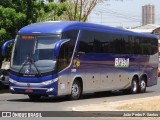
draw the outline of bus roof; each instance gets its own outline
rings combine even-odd
[[[63,22],[59,21],[50,21],[46,22],[43,22],[31,24],[27,26],[26,26],[19,30],[18,34],[57,34],[70,30],[89,30],[103,32],[110,32],[114,33],[125,34],[137,36],[147,37],[156,38],[156,36],[150,34],[146,34],[138,33],[130,31],[117,28],[101,25],[97,24],[89,23],[74,21],[67,21]]]

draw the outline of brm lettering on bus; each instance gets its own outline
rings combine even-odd
[[[115,67],[120,68],[124,68],[129,67],[129,58],[115,58]]]

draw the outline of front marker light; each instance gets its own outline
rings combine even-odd
[[[14,83],[18,82],[14,80],[12,80],[14,79],[9,79],[9,82]]]
[[[55,78],[55,79],[42,82],[42,84],[47,85],[51,84],[59,80],[57,79],[59,78]]]
[[[11,85],[10,90],[14,91],[14,89]]]
[[[46,92],[50,92],[54,90],[54,88],[49,88],[49,90],[48,88]]]
[[[51,84],[52,82],[53,84],[53,80],[47,80],[49,81],[42,82],[42,84],[47,85]]]

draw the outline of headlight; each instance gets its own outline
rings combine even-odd
[[[9,82],[14,83],[18,82],[14,80],[12,80],[14,79],[9,79]]]
[[[57,79],[59,78],[54,78],[56,79],[45,81],[46,82],[42,82],[42,84],[47,85],[51,84],[59,80]]]

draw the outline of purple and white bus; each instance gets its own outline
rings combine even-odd
[[[70,21],[68,22],[46,22],[31,24],[20,29],[15,39],[7,42],[3,45],[3,54],[5,54],[5,48],[9,43],[14,42],[11,59],[10,72],[10,91],[14,94],[23,94],[28,95],[30,99],[35,100],[39,99],[43,96],[47,96],[54,95],[52,96],[69,95],[71,99],[79,99],[82,94],[104,91],[121,90],[132,93],[145,92],[146,88],[157,84],[158,56],[158,40],[156,36],[149,34],[142,34],[120,29],[106,26],[88,23]]]

